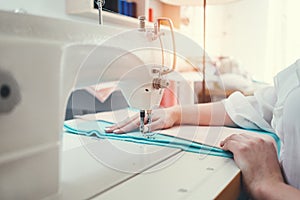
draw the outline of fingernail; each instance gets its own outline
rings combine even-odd
[[[221,141],[220,144],[221,148],[224,144],[224,141]]]
[[[106,132],[111,132],[112,131],[110,127],[105,127],[104,130]]]
[[[117,129],[112,132],[118,134],[121,133],[123,132],[119,129]]]

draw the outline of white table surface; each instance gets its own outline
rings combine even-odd
[[[240,175],[240,171],[237,167],[232,159],[185,152],[179,149],[169,148],[158,146],[153,146],[113,140],[92,138],[64,133],[63,138],[61,168],[61,189],[59,195],[54,199],[103,199],[107,200],[112,199],[131,199],[129,200],[141,199],[214,199],[218,197],[222,199],[234,196],[239,193]]]

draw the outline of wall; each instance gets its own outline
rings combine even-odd
[[[238,60],[243,68],[244,68],[258,80],[265,80],[263,73],[259,73],[262,68],[266,66],[267,31],[268,25],[268,0],[243,0],[235,2],[221,5],[208,5],[206,10],[206,50],[211,57],[222,56],[230,56]],[[190,24],[187,26],[182,26],[182,30],[201,44],[203,44],[203,8],[201,7],[195,8],[184,8],[182,13],[190,18]]]
[[[207,51],[212,57],[217,56],[230,56],[239,60],[242,66],[251,74],[255,80],[273,83],[273,77],[280,71],[293,63],[299,58],[300,46],[300,38],[299,40],[300,29],[298,23],[300,16],[298,9],[300,5],[299,0],[241,0],[232,3],[220,5],[207,5],[206,24],[207,29],[206,34],[206,47]],[[183,17],[190,17],[190,24],[187,26],[182,26],[182,30],[201,44],[203,44],[203,8],[199,7],[193,8],[184,8],[182,11]]]
[[[287,39],[286,43],[286,47],[285,64],[290,64],[294,62],[295,60],[300,58],[300,26],[299,28],[300,11],[299,13],[300,1],[298,0],[286,0],[287,4],[287,7],[285,13],[286,26],[287,28],[286,33]]]
[[[73,20],[84,21],[82,22],[93,23],[97,23],[98,25],[98,19],[94,19],[82,17],[71,15],[66,14],[65,10],[65,0],[0,0],[0,8],[1,10],[5,10],[12,11],[21,9],[25,11],[30,14],[45,16],[63,19]],[[112,26],[112,24],[108,24],[104,22],[105,25]],[[120,29],[122,27],[115,27],[116,29]]]
[[[224,5],[224,39],[222,45],[222,53],[226,55],[230,55],[240,60],[242,66],[246,68],[253,76],[254,79],[261,80],[267,80],[263,73],[260,73],[260,69],[265,68],[267,65],[266,55],[267,41],[268,19],[268,0],[243,0],[236,3],[229,5]]]
[[[242,0],[235,4],[225,6],[225,22],[232,31],[227,31],[230,33],[226,44],[224,44],[224,51],[228,52],[240,58],[247,69],[253,74],[255,79],[271,83],[273,82],[273,78],[277,73],[295,62],[296,59],[299,59],[300,47],[300,42],[299,38],[300,30],[298,23],[300,16],[299,8],[300,4],[299,0]]]

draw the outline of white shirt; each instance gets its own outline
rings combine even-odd
[[[280,161],[282,165],[284,174],[288,184],[300,189],[300,59],[295,62],[295,63],[276,75],[274,79],[274,87],[269,87],[256,91],[253,96],[245,96],[238,92],[233,93],[229,98],[224,101],[225,109],[233,121],[239,126],[243,128],[252,129],[263,130],[276,133],[280,137],[282,144],[280,155]]]

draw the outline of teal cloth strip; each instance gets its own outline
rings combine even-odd
[[[139,131],[136,131],[124,134],[119,134],[105,133],[104,128],[111,125],[112,123],[105,121],[100,120],[98,121],[83,121],[76,123],[72,125],[65,123],[64,126],[66,132],[69,133],[101,138],[102,139],[109,139],[118,140],[143,144],[162,146],[173,148],[179,148],[185,151],[190,152],[211,155],[232,158],[232,153],[215,147],[209,146],[186,140],[178,138],[157,133],[154,138],[147,138],[143,137]]]
[[[218,148],[178,138],[157,133],[154,138],[147,138],[143,137],[139,131],[136,131],[124,134],[117,134],[107,133],[104,131],[105,127],[112,125],[112,123],[102,120],[97,121],[83,121],[77,122],[73,124],[64,123],[65,131],[69,133],[82,135],[87,136],[91,136],[97,137],[103,139],[109,139],[118,140],[143,144],[162,146],[173,148],[179,148],[185,151],[190,152],[211,155],[231,158],[233,157],[232,153]],[[276,134],[267,132],[260,132],[253,130],[248,130],[251,131],[258,132],[258,133],[265,134],[272,136],[275,140],[277,144],[278,152],[278,156],[280,149],[280,139]]]

